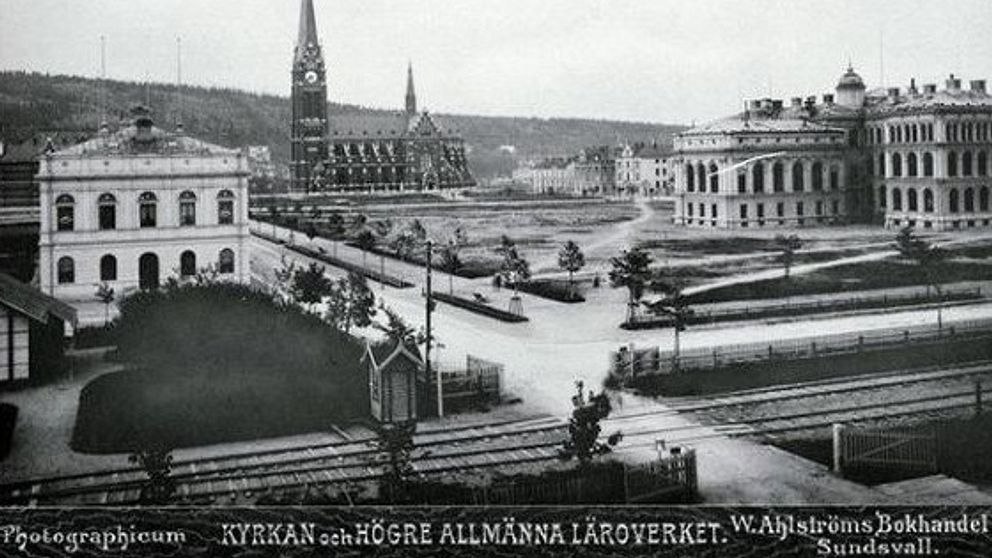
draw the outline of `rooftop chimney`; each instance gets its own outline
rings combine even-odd
[[[950,74],[949,78],[945,82],[946,89],[949,91],[956,92],[960,91],[961,86],[961,82],[960,78],[955,78],[954,74]]]
[[[923,87],[923,93],[926,94],[935,94],[937,88],[936,84],[925,84]]]
[[[981,93],[986,93],[986,80],[971,80],[970,83],[970,88],[972,92]]]
[[[916,85],[916,83],[915,78],[911,78],[910,84],[908,89],[907,92],[909,95],[916,95],[918,92]]]

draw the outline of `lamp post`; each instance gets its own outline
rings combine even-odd
[[[432,289],[432,254],[433,244],[431,240],[427,240],[426,245],[426,255],[425,259],[426,273],[426,284],[425,288],[426,302],[426,313],[425,324],[426,334],[425,361],[426,375],[430,378],[431,370],[431,364],[430,357],[432,342],[432,329],[431,316],[433,308]],[[435,377],[437,393],[437,409],[439,418],[444,417],[443,402],[443,397],[442,374],[439,367]]]

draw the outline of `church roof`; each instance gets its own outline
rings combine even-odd
[[[336,137],[341,138],[354,138],[383,139],[405,135],[415,130],[420,126],[429,122],[436,130],[437,134],[446,136],[444,121],[445,117],[429,114],[425,111],[411,118],[404,112],[396,111],[366,110],[355,111],[329,115],[328,120],[329,135],[332,140]]]

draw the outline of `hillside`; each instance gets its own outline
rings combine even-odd
[[[287,97],[256,94],[238,90],[184,86],[179,90],[172,84],[105,81],[82,77],[19,72],[0,72],[0,136],[10,141],[26,137],[38,131],[56,130],[90,132],[96,129],[101,118],[101,99],[106,98],[105,106],[112,107],[111,122],[121,119],[130,105],[147,100],[160,124],[169,127],[175,122],[180,107],[185,128],[191,135],[226,146],[269,145],[277,162],[288,161],[290,105]],[[684,126],[583,119],[554,119],[436,114],[440,126],[459,131],[471,149],[470,164],[479,179],[509,174],[518,161],[552,155],[570,154],[584,146],[615,143],[618,137],[631,142],[657,140],[665,143]],[[387,111],[356,106],[329,103],[329,116]],[[499,148],[504,145],[513,145],[516,153],[510,156]]]

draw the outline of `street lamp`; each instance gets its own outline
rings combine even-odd
[[[430,240],[426,240],[426,255],[425,259],[426,275],[425,296],[426,294],[425,319],[426,338],[425,355],[425,365],[427,378],[431,376],[431,364],[430,357],[432,342],[432,326],[431,317],[434,304],[432,294],[432,258],[433,242]],[[442,374],[440,367],[438,367],[435,378],[437,394],[437,409],[439,418],[444,417]]]

